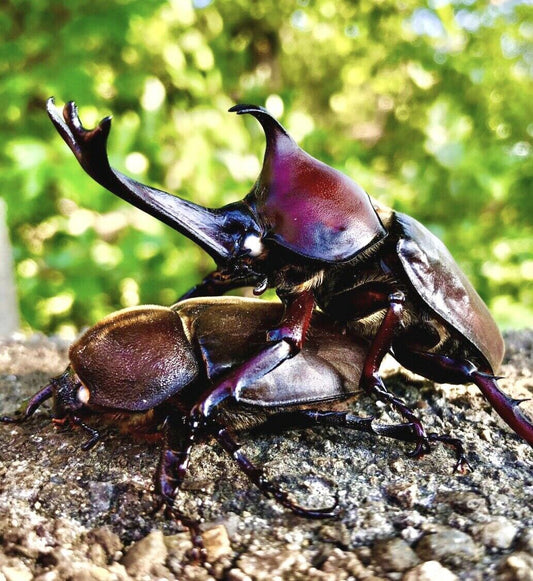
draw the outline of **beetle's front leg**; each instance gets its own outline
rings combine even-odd
[[[388,295],[389,304],[384,318],[378,331],[373,340],[364,364],[361,382],[362,387],[368,392],[375,394],[380,400],[390,404],[411,423],[416,435],[416,447],[409,455],[417,457],[430,451],[429,440],[421,422],[401,399],[388,392],[379,373],[379,369],[385,355],[390,351],[397,329],[402,323],[403,306],[405,302],[405,295],[399,291]]]
[[[16,411],[14,416],[0,416],[0,422],[7,423],[21,423],[27,421],[35,412],[43,402],[51,398],[54,392],[54,383],[53,380],[40,390],[25,404],[18,410]]]
[[[286,309],[279,326],[268,333],[269,344],[250,360],[239,366],[226,375],[221,381],[215,383],[203,396],[192,409],[192,415],[202,418],[209,418],[216,406],[229,397],[234,397],[238,402],[240,392],[254,383],[281,364],[287,359],[297,354],[300,350],[309,326],[315,303],[313,295],[310,291],[305,291],[299,294],[290,296],[286,300]]]
[[[234,289],[246,286],[252,286],[258,283],[256,277],[248,276],[237,276],[223,269],[219,269],[212,272],[205,277],[201,282],[190,289],[179,298],[178,302],[186,299],[199,297],[216,296],[220,296]]]
[[[156,474],[155,491],[159,498],[156,510],[160,509],[163,504],[166,515],[173,518],[189,529],[194,549],[191,557],[203,561],[206,557],[199,522],[175,509],[173,505],[178,491],[183,483],[188,468],[191,448],[198,441],[202,434],[200,422],[192,421],[185,426],[176,418],[171,415],[166,419],[164,427],[164,441]]]

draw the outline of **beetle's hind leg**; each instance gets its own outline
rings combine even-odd
[[[379,373],[379,368],[385,356],[390,350],[398,328],[402,323],[403,306],[405,302],[405,294],[399,291],[388,295],[388,307],[384,318],[378,331],[373,339],[364,364],[361,381],[361,385],[368,393],[372,393],[382,401],[390,404],[412,425],[415,435],[413,440],[416,444],[414,450],[408,455],[417,457],[430,452],[429,440],[422,422],[401,399],[388,392]]]
[[[288,412],[282,412],[269,417],[265,426],[274,426],[278,428],[296,428],[313,427],[317,425],[325,425],[350,429],[367,433],[377,436],[384,436],[406,442],[418,442],[418,430],[412,422],[397,424],[381,424],[376,422],[374,416],[364,417],[357,416],[347,411],[330,411],[307,409],[301,409]],[[446,435],[431,433],[427,436],[429,442],[441,442],[453,448],[456,455],[456,470],[462,472],[466,471],[468,465],[463,444],[459,439]]]
[[[533,422],[521,410],[520,405],[524,400],[514,399],[510,397],[499,388],[496,376],[478,370],[474,364],[467,360],[456,359],[442,355],[422,352],[408,353],[402,351],[395,346],[395,356],[399,355],[398,359],[402,364],[404,359],[407,366],[415,371],[420,370],[430,377],[430,372],[434,376],[438,373],[437,381],[458,384],[474,383],[480,390],[497,413],[520,437],[533,446]]]
[[[248,477],[259,489],[265,495],[273,498],[283,506],[291,510],[297,515],[312,518],[326,518],[334,516],[337,502],[331,507],[316,509],[311,509],[303,507],[299,505],[290,499],[288,493],[282,490],[273,482],[268,479],[265,474],[263,469],[254,465],[244,454],[240,449],[240,446],[227,428],[221,428],[215,435],[216,439],[223,448],[234,458],[241,469]]]

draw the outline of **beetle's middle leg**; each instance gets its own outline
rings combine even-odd
[[[348,411],[335,411],[304,409],[300,409],[278,413],[269,417],[266,424],[281,428],[291,429],[298,428],[313,427],[319,424],[350,429],[367,433],[377,436],[384,436],[406,442],[418,442],[419,437],[417,428],[412,422],[397,424],[382,424],[375,422],[374,416],[364,417],[357,416]],[[456,455],[456,469],[463,472],[468,465],[464,447],[460,440],[447,435],[442,435],[431,433],[427,436],[429,441],[438,441],[453,448]]]
[[[277,485],[266,477],[263,469],[254,465],[240,449],[240,446],[231,433],[227,428],[222,428],[214,435],[217,441],[236,461],[239,467],[258,488],[264,495],[272,497],[283,506],[290,509],[299,516],[303,516],[313,518],[327,518],[335,515],[334,510],[336,506],[317,509],[310,509],[301,506],[290,499],[288,493],[284,491]]]
[[[384,357],[390,350],[398,328],[402,322],[403,306],[405,302],[404,292],[399,291],[388,295],[388,307],[384,318],[372,342],[364,364],[361,382],[361,386],[368,392],[375,394],[380,400],[390,404],[411,424],[415,433],[416,448],[408,454],[416,457],[430,451],[429,441],[424,427],[421,422],[407,405],[399,398],[388,392],[379,373],[379,369]]]

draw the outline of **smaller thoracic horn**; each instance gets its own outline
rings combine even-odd
[[[383,237],[386,233],[371,203],[368,195],[359,185],[342,173],[314,158],[301,149],[282,126],[264,108],[253,105],[237,105],[229,110],[241,114],[250,113],[261,123],[266,136],[266,147],[262,171],[246,201],[268,229],[269,237],[280,245],[306,257],[327,262],[332,262],[348,260]]]

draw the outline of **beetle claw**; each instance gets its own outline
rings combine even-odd
[[[419,458],[431,452],[431,448],[428,441],[426,437],[421,437],[417,442],[414,449],[411,451],[406,453],[407,456],[413,458]]]
[[[454,472],[458,472],[461,474],[465,474],[472,469],[466,457],[466,452],[461,439],[452,437],[445,434],[432,433],[428,435],[428,441],[434,441],[443,443],[453,448],[456,454],[456,463],[454,467]]]
[[[17,412],[21,414],[20,415],[14,416],[1,416],[0,418],[0,422],[5,423],[20,423],[24,422],[27,418],[28,417],[22,414],[23,413]]]

